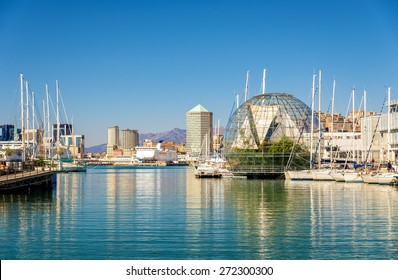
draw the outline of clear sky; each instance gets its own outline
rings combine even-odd
[[[345,116],[352,86],[356,88],[358,108],[364,87],[368,93],[368,110],[380,111],[387,84],[392,86],[392,99],[398,99],[398,4],[393,1],[302,1],[274,0],[172,1],[119,1],[47,0],[40,1],[0,0],[0,124],[19,122],[19,74],[23,73],[35,93],[37,108],[41,108],[46,82],[50,85],[50,93],[55,101],[55,79],[59,80],[60,89],[69,118],[73,117],[76,132],[86,136],[86,147],[107,142],[107,127],[117,125],[121,128],[138,129],[140,133],[166,131],[176,127],[185,129],[185,113],[199,103],[214,113],[214,121],[226,125],[237,93],[243,94],[247,69],[251,72],[250,97],[260,92],[263,67],[267,69],[267,92],[288,92],[307,103],[311,88],[313,71],[323,70],[323,111],[327,110],[331,95],[332,81],[336,79],[336,108]]]

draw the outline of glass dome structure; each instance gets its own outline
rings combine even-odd
[[[311,129],[311,109],[301,101],[290,94],[280,93],[268,93],[255,96],[243,104],[232,113],[230,117],[226,128],[224,140],[224,154],[233,171],[240,171],[248,173],[283,173],[285,167],[291,157],[292,149],[294,149],[294,154],[301,154],[304,160],[294,163],[302,165],[309,163],[309,137]],[[318,119],[314,116],[314,131],[317,131],[319,126]]]

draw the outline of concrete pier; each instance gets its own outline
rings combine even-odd
[[[14,173],[16,174],[9,174],[0,176],[0,192],[15,191],[26,189],[38,188],[43,187],[52,187],[53,181],[55,181],[55,171],[45,171],[36,169],[36,170],[29,171]]]

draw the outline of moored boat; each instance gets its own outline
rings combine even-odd
[[[339,170],[335,169],[337,170],[330,170],[332,171],[328,174],[337,182],[343,182],[345,181],[344,176],[344,170]]]
[[[195,166],[194,165],[195,170],[194,173],[195,177],[200,178],[220,178],[221,176],[221,175],[217,167],[216,168],[213,164],[206,162],[204,163],[199,164]]]
[[[60,172],[66,172],[64,173],[73,172],[86,172],[87,168],[86,169],[86,165],[87,164],[78,162],[71,160],[73,161],[67,161],[61,160],[59,161],[58,170]]]
[[[367,174],[361,174],[361,176],[364,182],[370,184],[378,184],[378,173],[376,172],[371,172]]]
[[[290,180],[313,180],[311,170],[289,170],[284,172],[285,176],[285,179]]]
[[[312,176],[313,180],[320,181],[334,181],[335,179],[330,175],[331,169],[313,169],[312,172]]]
[[[350,183],[362,183],[364,182],[361,176],[361,173],[357,171],[353,170],[348,170],[343,173],[344,179],[345,182]]]

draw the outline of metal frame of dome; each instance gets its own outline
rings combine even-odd
[[[224,154],[232,170],[236,173],[240,173],[264,175],[275,175],[282,174],[288,162],[292,152],[292,144],[295,149],[295,156],[299,159],[292,162],[296,165],[309,165],[309,143],[308,136],[311,129],[311,109],[300,100],[290,94],[282,93],[269,93],[255,96],[241,105],[230,116],[226,129],[224,141]],[[314,116],[314,130],[318,129],[318,119]]]

